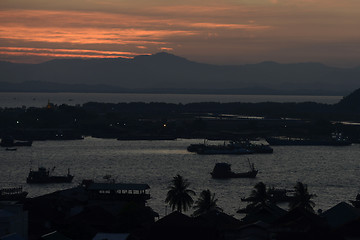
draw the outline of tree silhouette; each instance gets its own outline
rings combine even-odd
[[[307,185],[302,183],[303,182],[297,182],[295,186],[294,187],[295,191],[293,200],[289,202],[289,206],[290,210],[297,208],[301,208],[309,211],[313,213],[315,212],[313,208],[315,205],[315,204],[311,199],[317,196],[313,194],[309,194],[307,187]]]
[[[266,185],[262,182],[260,182],[256,184],[250,195],[251,201],[251,205],[253,206],[257,206],[259,205],[264,206],[268,204],[269,202],[269,195],[266,189]]]
[[[180,175],[178,173],[173,179],[168,187],[169,190],[166,197],[165,202],[169,204],[173,211],[175,209],[180,212],[185,211],[186,211],[190,208],[194,201],[192,197],[196,193],[192,190],[188,189],[190,183]]]
[[[216,211],[222,211],[222,209],[221,208],[217,206],[217,201],[219,200],[215,198],[215,193],[212,194],[208,188],[207,190],[203,190],[200,195],[198,200],[195,203],[194,209],[196,209],[193,214],[193,216],[198,216],[207,212],[215,210]]]

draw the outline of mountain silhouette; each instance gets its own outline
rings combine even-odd
[[[359,113],[360,111],[360,89],[358,89],[346,96],[337,104],[338,110],[343,111],[347,111],[347,112],[351,111]]]
[[[81,92],[81,87],[96,90],[96,86],[100,86],[118,91],[126,89],[131,90],[170,92],[225,93],[270,94],[274,93],[305,94],[344,95],[359,87],[358,80],[360,76],[360,68],[339,68],[327,66],[319,63],[307,63],[281,64],[274,62],[264,62],[256,64],[236,65],[214,65],[194,62],[172,54],[163,52],[152,55],[138,56],[132,59],[119,58],[113,59],[58,59],[38,64],[23,64],[4,62],[0,62],[0,92],[23,86],[23,82],[32,81],[32,87],[52,84],[53,88],[60,87],[71,89],[71,85],[76,85],[75,90]]]

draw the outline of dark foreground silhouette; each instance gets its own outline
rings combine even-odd
[[[80,186],[63,190],[37,197],[23,199],[17,202],[0,202],[0,213],[5,224],[8,219],[15,227],[7,234],[17,234],[18,239],[24,239],[28,236],[28,240],[45,239],[73,239],[90,240],[102,234],[139,240],[158,239],[211,239],[215,240],[238,239],[272,239],[276,240],[287,239],[358,239],[360,235],[359,227],[360,221],[360,209],[343,202],[325,211],[314,212],[312,199],[314,195],[309,193],[305,184],[297,183],[294,188],[294,194],[295,198],[290,201],[289,210],[282,209],[273,202],[263,182],[256,184],[251,194],[251,203],[252,207],[241,220],[222,212],[221,208],[217,204],[218,200],[210,190],[203,190],[196,201],[192,201],[193,192],[190,188],[189,182],[178,174],[169,185],[168,202],[174,211],[160,218],[151,208],[146,206],[146,202],[150,197],[150,186],[146,184],[116,183],[112,181],[100,183],[85,179]],[[180,212],[190,209],[194,203],[194,213],[190,217]],[[21,231],[27,227],[29,231]],[[0,237],[5,234],[0,231]]]

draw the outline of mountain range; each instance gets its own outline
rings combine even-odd
[[[350,68],[340,68],[328,66],[318,63],[305,63],[281,64],[274,62],[264,62],[256,64],[236,65],[214,65],[194,62],[172,54],[163,52],[152,55],[138,56],[132,59],[121,58],[111,59],[59,59],[37,64],[25,64],[5,62],[0,62],[0,91],[57,92],[123,92],[156,93],[196,93],[219,94],[297,94],[320,95],[345,95],[360,87],[360,67]]]

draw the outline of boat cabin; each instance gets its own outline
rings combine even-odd
[[[39,167],[37,171],[33,170],[30,169],[30,171],[27,178],[27,183],[70,183],[72,180],[74,176],[72,175],[70,175],[70,169],[68,169],[68,171],[67,175],[61,176],[54,176],[50,175],[50,171],[43,167]],[[54,169],[53,167],[53,169],[52,172]]]
[[[233,172],[231,170],[231,165],[227,163],[216,163],[212,172],[213,173],[211,173],[214,178],[230,178],[233,174]]]

